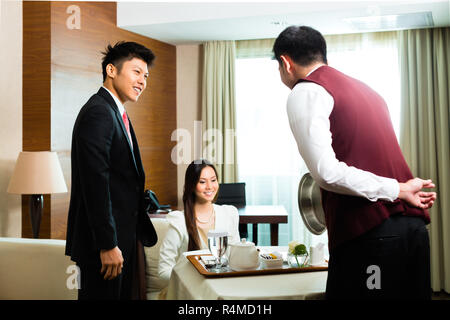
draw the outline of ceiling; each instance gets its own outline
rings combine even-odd
[[[122,0],[117,3],[117,25],[122,28],[151,38],[175,45],[188,44],[195,44],[215,40],[233,40],[275,38],[286,27],[290,25],[308,25],[318,30],[324,34],[337,34],[420,28],[424,28],[423,21],[431,22],[433,27],[450,26],[450,0],[425,0],[359,1],[324,1],[320,0],[312,1],[301,0],[282,2],[265,2],[257,1],[237,2],[233,1],[229,2],[206,1],[200,2],[180,2],[128,1]],[[349,18],[363,18],[365,29],[350,23]],[[396,21],[401,23],[386,23],[387,20]]]

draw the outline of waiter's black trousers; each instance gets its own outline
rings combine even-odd
[[[327,299],[431,299],[429,236],[424,222],[421,218],[398,215],[393,215],[380,225],[361,236],[332,249],[330,255],[326,294]]]

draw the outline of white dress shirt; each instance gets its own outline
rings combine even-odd
[[[337,160],[332,145],[332,135],[330,131],[330,122],[329,118],[334,106],[334,99],[322,86],[311,82],[300,82],[292,89],[287,102],[287,110],[290,126],[298,146],[299,151],[314,180],[325,190],[341,194],[364,197],[371,201],[383,200],[394,201],[399,196],[399,186],[397,180],[376,175],[370,172],[359,169]]]
[[[102,86],[112,97],[116,104],[119,109],[119,111],[122,117],[123,117],[123,113],[125,112],[125,109],[123,105],[119,99],[119,98],[114,95],[110,90],[103,86]]]
[[[118,108],[122,118],[123,120],[123,115],[126,111],[123,105],[119,99],[109,90],[106,87],[102,86],[112,97],[114,100]],[[130,136],[130,141],[131,147],[133,147],[133,143]]]
[[[186,227],[184,213],[181,211],[173,211],[168,214],[166,219],[169,223],[169,228],[163,241],[160,248],[159,271],[159,277],[164,285],[168,284],[173,268],[181,257],[183,257],[183,253],[188,251],[189,236]],[[230,237],[229,239],[229,243],[235,243],[240,241],[239,228],[239,214],[236,207],[229,205],[219,205],[213,204],[215,213],[215,228],[218,230],[227,231]],[[208,246],[199,235],[201,245],[201,249],[208,249]]]

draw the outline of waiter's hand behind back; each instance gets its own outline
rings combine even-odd
[[[111,280],[117,277],[122,271],[124,259],[123,259],[121,250],[116,246],[115,248],[108,250],[101,250],[100,252],[101,264],[102,262],[101,274],[105,273],[104,274],[104,280]]]
[[[425,192],[421,190],[424,188],[434,188],[435,186],[431,179],[425,180],[419,178],[415,178],[403,183],[399,183],[400,189],[399,195],[398,197],[413,206],[425,209],[431,208],[433,204],[436,199],[436,192]]]

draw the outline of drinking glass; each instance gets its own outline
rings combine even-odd
[[[217,272],[222,272],[222,257],[225,253],[227,249],[228,245],[228,233],[223,231],[212,230],[208,232],[208,246],[211,253],[216,259],[216,266],[210,271]]]

